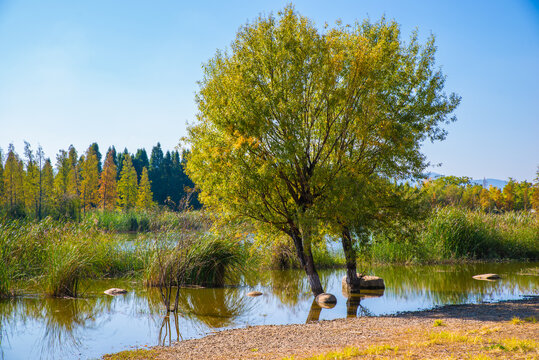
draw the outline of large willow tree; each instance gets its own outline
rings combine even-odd
[[[190,127],[188,140],[192,150],[187,166],[189,174],[201,190],[201,198],[207,206],[226,216],[252,219],[257,224],[283,232],[293,240],[298,258],[308,276],[314,295],[324,292],[313,261],[312,244],[322,224],[347,234],[359,219],[368,218],[367,226],[379,212],[375,208],[393,196],[389,180],[417,177],[427,164],[419,146],[424,139],[440,140],[446,137],[442,125],[454,119],[449,116],[460,100],[456,95],[443,93],[444,77],[434,66],[435,47],[433,38],[421,45],[414,33],[408,44],[402,43],[398,24],[382,20],[376,23],[364,22],[349,26],[338,25],[321,31],[290,6],[276,16],[261,17],[240,29],[228,52],[219,51],[206,65],[197,98],[199,111],[197,123]]]

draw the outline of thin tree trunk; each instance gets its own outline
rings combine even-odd
[[[298,229],[291,229],[288,233],[291,237],[294,243],[296,249],[296,253],[300,262],[300,263],[307,275],[311,290],[315,296],[316,296],[324,292],[323,288],[321,284],[319,276],[316,270],[312,255],[310,244],[310,239],[307,240],[307,247],[308,248],[304,249],[304,243],[303,238],[301,234]]]
[[[347,274],[346,281],[349,288],[349,292],[354,293],[359,293],[360,289],[359,283],[360,281],[357,275],[356,252],[353,246],[351,235],[350,231],[348,227],[343,227],[342,236],[342,240],[343,250],[345,255],[346,263]]]

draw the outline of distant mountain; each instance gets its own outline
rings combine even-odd
[[[470,181],[474,184],[480,185],[484,185],[484,180],[486,184],[486,188],[487,188],[492,185],[493,186],[502,189],[508,182],[508,181],[497,179],[489,178],[485,178],[487,179],[473,179]],[[433,179],[434,179],[445,176],[445,175],[434,172],[431,172],[427,174],[427,176]]]
[[[483,185],[483,181],[485,180],[486,184],[486,188],[487,188],[492,185],[493,186],[501,189],[509,182],[507,181],[498,179],[486,178],[487,179],[482,180],[476,179],[472,179],[472,183],[480,185]]]

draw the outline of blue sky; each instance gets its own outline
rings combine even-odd
[[[148,1],[118,0],[56,1],[0,0],[0,146],[5,150],[9,143],[14,143],[19,153],[23,153],[23,140],[29,141],[35,149],[41,143],[47,156],[54,158],[59,149],[74,145],[80,153],[92,142],[97,141],[103,153],[111,144],[121,151],[126,146],[131,153],[142,146],[148,150],[159,141],[165,149],[172,149],[186,133],[186,123],[194,121],[196,110],[194,95],[202,75],[201,67],[216,51],[229,45],[239,27],[260,14],[282,9],[288,1]],[[449,135],[446,141],[425,144],[424,151],[431,163],[443,165],[432,169],[440,173],[478,178],[487,177],[505,179],[532,180],[539,164],[539,1],[521,0],[491,1],[411,1],[395,0],[305,1],[294,1],[297,10],[320,26],[340,19],[347,24],[368,17],[375,20],[383,15],[400,23],[406,39],[412,29],[417,27],[423,40],[432,33],[437,37],[437,62],[447,76],[446,89],[462,95],[462,102],[456,113],[458,121],[448,126]]]

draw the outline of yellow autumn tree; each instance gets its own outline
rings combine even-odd
[[[149,179],[147,167],[143,168],[138,188],[137,201],[136,205],[138,209],[150,209],[153,205],[153,194],[151,190],[151,183]]]
[[[128,210],[135,207],[137,199],[137,176],[136,171],[133,165],[131,157],[129,154],[125,154],[122,163],[122,169],[120,175],[120,179],[118,183],[117,189],[118,195],[118,205],[124,210]]]
[[[116,183],[117,169],[112,152],[110,149],[107,154],[103,170],[101,174],[99,192],[100,200],[100,204],[103,210],[108,209],[114,209],[117,195],[117,181]]]
[[[24,214],[24,190],[23,186],[24,172],[23,163],[15,151],[13,144],[10,144],[8,148],[8,152],[4,170],[4,201],[8,210],[12,215],[21,216]]]
[[[84,211],[96,207],[99,201],[99,195],[98,191],[99,183],[98,161],[97,156],[93,147],[89,147],[86,152],[84,159],[81,164],[81,198]]]

